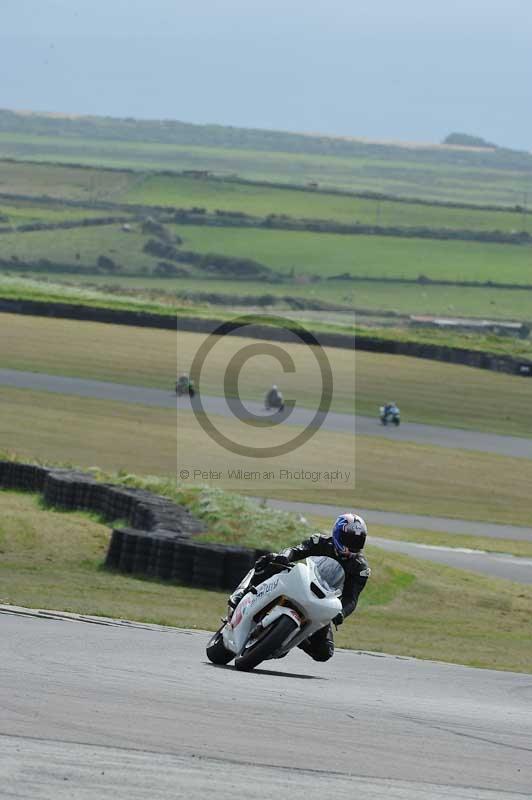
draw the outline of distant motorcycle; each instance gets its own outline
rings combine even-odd
[[[253,570],[246,575],[239,588],[250,587],[228,618],[207,644],[206,653],[211,662],[218,665],[228,664],[234,657],[236,669],[246,671],[253,669],[265,660],[284,657],[287,653],[314,633],[330,623],[341,611],[340,591],[331,588],[320,573],[320,560],[312,557],[285,567],[280,567],[278,574],[274,574],[255,587],[250,585]]]
[[[396,426],[400,426],[400,412],[398,406],[392,405],[394,406],[380,406],[380,420],[383,425],[393,424]]]
[[[265,408],[267,411],[274,410],[281,412],[284,410],[284,400],[282,394],[277,390],[270,390],[266,396],[265,401]]]
[[[196,392],[195,387],[193,381],[186,379],[179,379],[176,383],[175,388],[175,392],[178,397],[187,395],[193,398]]]
[[[265,403],[265,408],[267,411],[274,410],[281,412],[284,410],[284,403],[281,399],[280,401],[268,404],[268,402]]]

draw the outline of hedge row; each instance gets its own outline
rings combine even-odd
[[[181,224],[217,227],[262,228],[277,230],[359,236],[380,236],[402,238],[415,238],[443,240],[454,240],[512,244],[519,245],[532,243],[532,237],[529,233],[522,231],[515,232],[496,230],[463,229],[446,227],[440,228],[425,226],[376,225],[359,223],[348,224],[329,220],[298,218],[283,215],[271,214],[265,217],[255,217],[242,212],[238,213],[220,210],[210,214],[203,209],[201,214],[186,209],[177,210],[169,221]]]
[[[257,557],[266,551],[198,542],[192,537],[205,531],[205,526],[182,506],[145,490],[98,482],[86,473],[65,469],[57,469],[0,460],[0,487],[42,493],[47,505],[73,510],[90,510],[98,513],[108,520],[126,520],[127,526],[113,528],[105,563],[107,567],[126,573],[144,575],[205,588],[233,589],[252,566]]]
[[[160,222],[203,226],[261,228],[347,235],[365,235],[407,238],[472,241],[523,245],[532,243],[532,236],[526,231],[511,231],[451,228],[447,227],[439,228],[427,226],[377,225],[355,222],[351,224],[328,220],[291,217],[285,214],[270,214],[264,217],[253,216],[245,212],[220,209],[210,212],[205,208],[198,207],[182,208],[169,206],[120,203],[105,201],[87,201],[61,200],[61,205],[67,206],[120,211],[136,215],[156,212]],[[16,227],[18,231],[43,230],[54,227],[78,227],[84,224],[99,224],[95,222],[72,222],[68,223],[30,223]],[[0,192],[0,200],[29,200],[50,205],[57,204],[57,200],[46,196],[11,195]],[[12,227],[5,227],[0,232],[12,232]],[[126,222],[128,218],[116,218],[116,222]],[[394,201],[411,202],[400,198],[393,198]],[[495,207],[489,210],[502,210]],[[510,212],[515,209],[503,209]],[[382,199],[376,196],[371,199]]]
[[[57,222],[44,222],[38,221],[16,225],[9,225],[0,227],[0,233],[14,233],[78,228],[83,227],[105,226],[120,223],[127,223],[131,222],[131,216],[108,216],[110,217],[84,218],[76,220],[65,220]]]

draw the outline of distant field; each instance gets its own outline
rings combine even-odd
[[[198,179],[183,176],[141,173],[134,175],[123,172],[110,172],[103,169],[81,170],[74,167],[4,162],[0,161],[0,192],[52,197],[91,202],[104,200],[113,202],[180,207],[200,206],[210,211],[216,210],[241,211],[257,216],[266,216],[270,214],[285,214],[293,217],[332,220],[346,224],[356,223],[387,226],[414,226],[479,230],[524,231],[532,232],[532,215],[514,211],[496,212],[483,209],[458,209],[389,200],[376,200],[322,193],[311,190],[305,191],[239,183],[230,180]]]
[[[17,257],[21,261],[36,261],[46,259],[58,264],[71,265],[74,269],[78,266],[95,266],[100,255],[104,255],[112,259],[119,265],[128,271],[141,271],[157,264],[158,259],[142,252],[142,248],[149,237],[141,234],[137,229],[125,234],[122,230],[120,223],[108,226],[93,228],[77,228],[58,231],[55,230],[0,234],[0,251],[3,258]]]
[[[251,258],[289,276],[294,269],[294,275],[312,275],[328,277],[345,273],[361,277],[393,277],[416,279],[422,274],[434,279],[532,283],[532,247],[525,246],[371,236],[350,236],[301,232],[251,229],[207,228],[199,226],[167,226],[184,239],[183,249],[205,253],[214,253],[240,258]],[[21,234],[11,233],[0,235],[0,250],[5,258],[15,256],[23,261],[45,258],[58,263],[89,266],[95,265],[100,254],[109,256],[127,271],[139,271],[144,267],[155,266],[159,260],[142,252],[142,247],[149,237],[136,230],[125,234],[120,225],[60,231],[38,231]]]
[[[250,257],[287,275],[293,268],[296,274],[315,275],[325,277],[346,273],[362,277],[396,277],[417,279],[420,274],[434,279],[488,281],[532,284],[532,247],[471,242],[439,241],[372,236],[347,236],[298,232],[233,229],[214,229],[191,226],[177,226],[176,230],[184,238],[184,248],[207,253],[214,252],[236,257]]]
[[[375,415],[383,400],[391,397],[398,402],[406,420],[462,428],[528,436],[532,435],[529,410],[532,406],[532,381],[492,372],[419,359],[358,351],[354,357],[350,351],[327,348],[327,352],[335,377],[333,410]],[[205,338],[203,334],[179,333],[177,338],[172,332],[68,320],[59,320],[0,314],[0,337],[4,345],[0,358],[0,367],[111,381],[136,385],[172,389],[177,369],[188,370],[194,355]],[[242,373],[241,392],[247,399],[260,400],[267,386],[279,381],[286,393],[291,389],[301,404],[317,407],[316,369],[310,352],[298,355],[299,345],[285,346],[293,356],[298,370],[295,376],[281,376],[268,359],[252,362]],[[228,338],[218,343],[203,377],[204,393],[221,394],[223,371],[231,356],[253,340]]]
[[[521,203],[529,187],[529,178],[525,170],[477,165],[478,160],[461,157],[462,163],[443,163],[424,161],[422,156],[415,162],[407,152],[395,147],[386,158],[382,155],[334,156],[204,146],[114,141],[110,140],[0,133],[0,158],[16,158],[47,162],[65,162],[138,169],[165,170],[199,169],[212,171],[224,175],[235,174],[250,179],[302,184],[315,181],[321,186],[356,190],[373,191],[420,198],[478,203],[493,203],[514,206]]]
[[[374,200],[341,196],[310,191],[299,191],[241,184],[225,181],[165,176],[148,176],[131,188],[127,189],[121,199],[128,202],[185,207],[193,205],[203,207],[210,211],[218,209],[245,212],[252,215],[285,214],[293,217],[332,220],[348,224],[356,223],[387,226],[416,226],[479,230],[523,230],[532,231],[532,216],[514,212],[496,212],[484,210],[457,209],[387,200]]]
[[[43,196],[92,202],[101,200],[112,201],[114,197],[131,188],[139,177],[130,173],[102,170],[97,166],[93,169],[84,169],[35,163],[29,164],[12,163],[0,160],[0,193],[15,194],[39,197]],[[2,138],[0,134],[0,157],[2,153]]]
[[[0,228],[9,225],[21,225],[33,222],[47,222],[54,223],[69,220],[91,219],[110,215],[108,211],[85,208],[74,208],[57,206],[43,205],[21,201],[14,203],[7,203],[0,199]],[[7,217],[7,220],[3,221],[1,217]],[[125,212],[121,216],[127,216]]]
[[[282,231],[205,228],[193,226],[168,227],[185,237],[184,248],[258,260],[287,275],[294,269],[294,279],[280,285],[219,279],[192,267],[189,279],[159,279],[151,276],[160,260],[141,251],[149,237],[142,234],[138,223],[132,223],[133,230],[125,235],[120,225],[60,231],[0,234],[0,258],[34,262],[44,259],[76,269],[95,269],[99,256],[108,256],[118,265],[118,271],[80,276],[71,271],[63,280],[153,291],[190,291],[240,295],[286,295],[321,300],[350,308],[372,311],[395,311],[406,314],[440,314],[529,321],[532,317],[531,292],[502,290],[340,281],[301,282],[309,275],[324,277],[345,273],[359,277],[407,277],[415,280],[422,274],[434,279],[532,283],[532,247],[469,242],[340,235]],[[422,204],[367,200],[316,193],[166,175],[140,174],[39,164],[16,164],[0,161],[0,191],[70,198],[89,203],[102,200],[117,202],[150,203],[242,210],[259,215],[270,213],[382,224],[452,226],[508,230],[532,228],[532,214],[444,208]],[[7,217],[6,225],[18,225],[32,221],[55,221],[99,216],[108,212],[48,205],[37,200],[33,203],[20,201],[0,202],[0,213]]]

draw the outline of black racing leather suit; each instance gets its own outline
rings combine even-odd
[[[352,614],[356,607],[360,594],[363,590],[372,572],[364,555],[360,552],[346,559],[337,553],[330,537],[315,534],[302,542],[298,545],[281,551],[279,555],[285,556],[291,561],[296,561],[311,557],[325,556],[334,560],[344,569],[344,579],[341,597],[342,610],[344,618]],[[299,646],[316,661],[325,661],[332,657],[334,651],[333,626],[329,624],[315,633]]]

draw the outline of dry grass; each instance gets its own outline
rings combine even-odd
[[[190,412],[167,410],[23,390],[3,389],[0,396],[0,439],[4,449],[50,462],[68,462],[86,467],[96,465],[108,470],[121,470],[171,476],[183,469],[189,470],[191,480],[255,496],[334,504],[349,504],[405,512],[531,525],[530,490],[532,483],[532,462],[486,454],[359,437],[320,431],[307,444],[284,456],[272,459],[247,458],[231,454],[210,439]],[[214,422],[228,435],[237,441],[257,446],[272,445],[286,436],[285,430],[250,428],[226,418],[213,417]],[[354,473],[347,479],[327,480],[323,472],[337,469]],[[230,477],[227,470],[240,468],[260,473],[246,478]],[[284,475],[280,469],[323,474],[320,478]],[[290,427],[291,435],[298,429]]]

